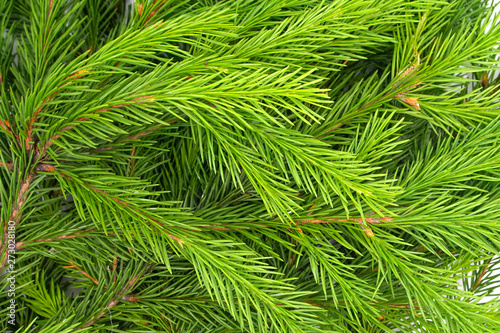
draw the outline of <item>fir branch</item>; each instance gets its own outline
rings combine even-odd
[[[60,132],[49,138],[41,150],[41,156],[45,156],[45,152],[47,151],[49,147],[53,145],[54,141],[60,138],[60,137],[64,132],[69,131],[80,124],[90,120],[90,115],[99,115],[104,112],[111,111],[109,110],[118,109],[130,105],[137,105],[143,103],[154,102],[154,96],[142,96],[140,97],[136,97],[131,99],[131,101],[120,104],[113,105],[109,107],[99,109],[90,113],[89,116],[81,117],[75,120],[76,124],[69,125],[61,128]]]
[[[70,263],[70,266],[61,266],[66,269],[71,268],[73,268],[86,277],[91,280],[94,284],[99,285],[99,281],[89,275],[88,273],[78,268],[79,267],[72,262],[68,262]]]
[[[479,287],[484,276],[488,270],[492,261],[492,257],[485,262],[484,268],[481,271],[479,275],[478,275],[474,284],[471,289],[472,293],[473,292]]]
[[[76,330],[285,333],[340,332],[499,332],[498,303],[485,298],[495,295],[500,238],[499,78],[495,79],[500,36],[500,17],[486,1],[436,0],[325,1],[311,0],[166,1],[162,0],[135,1],[131,7],[121,0],[29,1],[0,1],[0,182],[0,203],[3,226],[0,270],[6,266],[9,220],[16,230],[16,295],[10,299],[6,288],[1,301],[17,303],[16,328],[5,321],[0,322],[1,331],[70,332]],[[10,315],[4,306],[0,314]]]
[[[64,87],[73,83],[78,79],[89,72],[86,70],[80,70],[75,73],[69,76],[64,80],[65,82],[58,87],[58,89],[45,99],[35,112],[29,121],[26,131],[25,147],[28,151],[32,149],[34,141],[32,137],[32,132],[34,129],[34,124],[37,120],[39,114],[42,110],[44,106],[52,100],[55,95],[61,91]],[[49,12],[52,7],[52,0],[51,2]],[[36,148],[39,150],[39,147]]]
[[[147,212],[138,208],[130,203],[118,198],[111,195],[105,191],[89,184],[81,180],[77,181],[67,174],[63,172],[52,166],[48,166],[45,171],[49,172],[54,173],[66,179],[76,185],[80,185],[81,186],[88,191],[92,192],[96,195],[107,200],[109,200],[115,203],[120,207],[125,209],[135,214],[138,219],[143,218],[147,219],[150,222],[160,227],[158,228],[170,238],[178,243],[178,244],[182,249],[184,241],[177,237],[165,231],[165,226],[161,222],[156,219],[152,218]]]
[[[17,242],[15,248],[16,252],[24,248],[28,245],[30,245],[36,243],[42,243],[51,242],[59,239],[63,240],[68,239],[72,239],[78,237],[83,237],[90,236],[97,233],[103,233],[96,230],[82,230],[74,232],[65,235],[55,236],[56,237],[42,238],[30,241],[25,241]],[[108,234],[111,235],[113,234]]]
[[[133,296],[128,296],[129,291],[134,287],[138,279],[143,278],[149,271],[152,265],[148,265],[142,272],[132,278],[128,282],[106,306],[104,310],[98,315],[92,317],[90,321],[81,327],[81,329],[92,326],[97,320],[106,314],[107,310],[109,310],[115,306],[121,301],[130,301],[131,297],[133,300]]]

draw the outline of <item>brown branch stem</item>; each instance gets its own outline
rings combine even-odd
[[[113,143],[113,144],[117,144],[131,140],[136,140],[144,136],[148,135],[152,133],[156,130],[165,126],[165,125],[161,124],[146,131],[141,132],[137,134],[133,134],[126,137],[118,140]],[[112,150],[117,148],[117,146],[108,146],[110,147],[105,147],[94,149],[98,151],[103,151]],[[175,119],[171,121],[166,122],[169,124],[172,124],[178,121],[178,119]]]
[[[9,121],[7,120],[0,120],[0,127],[2,127],[8,134],[12,134],[20,145],[20,140],[18,135],[17,133],[13,131],[12,126],[11,126]],[[1,78],[1,74],[0,76]]]
[[[98,280],[89,275],[88,273],[83,270],[79,268],[78,267],[77,265],[70,261],[71,266],[63,266],[63,268],[75,268],[78,272],[82,274],[93,282],[93,283],[97,285],[99,284]]]
[[[0,167],[7,167],[11,172],[13,169],[13,164],[11,163],[4,163],[0,161]]]
[[[88,73],[88,70],[80,70],[73,74],[68,76],[65,80],[69,80],[69,81],[61,84],[56,91],[52,93],[49,97],[45,99],[35,112],[28,122],[27,131],[27,135],[25,143],[26,150],[31,150],[33,147],[33,138],[32,132],[39,113],[43,110],[43,108],[47,103],[51,101],[53,97],[63,89],[66,85],[70,84],[87,73]],[[49,7],[52,8],[52,5]],[[38,151],[38,146],[37,149]]]
[[[130,102],[126,102],[122,104],[118,104],[114,105],[94,111],[91,114],[99,115],[100,113],[108,111],[113,109],[117,109],[125,106],[141,104],[148,102],[152,102],[156,99],[151,95],[146,95],[148,96],[144,96],[133,98]],[[70,130],[85,121],[90,120],[90,117],[81,117],[76,119],[77,123],[63,127],[60,132],[49,138],[42,149],[42,156],[44,156],[46,151],[49,147],[53,145],[54,141],[58,139],[62,133]]]
[[[480,284],[490,265],[491,261],[491,259],[489,259],[478,277],[475,282],[474,286],[472,287],[471,291],[475,291]]]
[[[21,241],[16,243],[16,248],[15,246],[16,251],[20,250],[28,245],[35,243],[41,243],[48,242],[60,239],[72,239],[78,237],[83,237],[82,234],[86,236],[87,233],[91,234],[99,231],[93,229],[91,230],[83,230],[75,232],[65,235],[58,236],[47,238],[43,238],[25,242]]]
[[[9,239],[9,235],[8,228],[10,221],[14,221],[13,227],[16,228],[21,220],[22,216],[21,211],[27,199],[28,195],[28,191],[30,186],[33,181],[35,174],[30,172],[22,183],[18,192],[17,197],[13,205],[9,220],[4,223],[2,245],[0,249],[0,256],[4,256],[0,264],[0,271],[4,269],[7,261],[8,255],[6,250]]]

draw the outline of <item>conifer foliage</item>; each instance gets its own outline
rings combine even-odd
[[[1,332],[176,332],[180,333],[387,332],[500,332],[500,303],[494,297],[500,245],[500,80],[496,78],[500,20],[487,0],[139,0],[131,5],[123,0],[0,0],[0,132],[1,274],[0,321]]]

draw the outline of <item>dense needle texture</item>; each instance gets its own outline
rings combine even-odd
[[[423,332],[500,332],[500,302],[495,300],[500,244],[500,82],[493,74],[499,65],[500,18],[487,0],[142,0],[133,2],[119,0],[0,0],[0,271],[0,331],[5,332],[174,332],[178,333]]]

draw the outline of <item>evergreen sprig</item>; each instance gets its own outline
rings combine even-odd
[[[0,266],[3,289],[0,300],[0,329],[7,332],[337,332],[500,332],[498,289],[500,237],[500,82],[494,72],[499,66],[500,17],[487,0],[138,0],[132,3],[122,0],[0,0],[0,203],[1,207]]]

